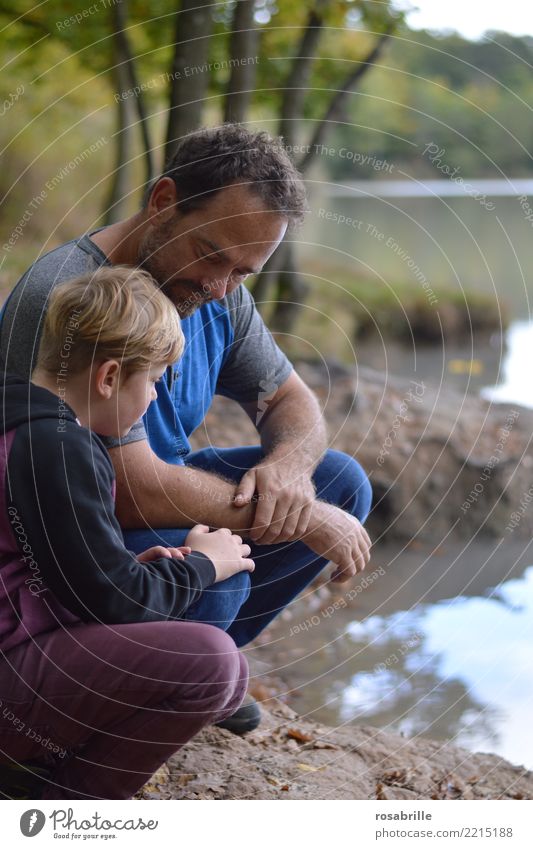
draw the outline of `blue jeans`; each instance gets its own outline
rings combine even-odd
[[[215,625],[228,632],[239,647],[250,642],[316,577],[328,562],[300,541],[267,545],[258,545],[250,541],[252,556],[256,564],[255,571],[239,573],[206,589],[195,603],[189,607],[183,618]],[[330,448],[316,469],[313,479],[319,499],[337,505],[364,522],[371,508],[372,492],[368,478],[360,465],[349,455]],[[238,482],[246,471],[259,463],[264,456],[259,446],[231,448],[207,448],[187,455],[187,464]],[[183,546],[188,529],[137,529],[124,531],[125,545],[136,554],[155,545]]]

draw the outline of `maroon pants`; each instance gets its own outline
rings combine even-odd
[[[194,622],[175,621],[121,625],[80,624],[57,630],[26,643],[0,657],[0,760],[7,762],[38,761],[54,770],[43,797],[49,799],[129,799],[162,763],[206,725],[230,716],[240,705],[246,691],[248,675],[247,662],[230,637],[219,628]]]

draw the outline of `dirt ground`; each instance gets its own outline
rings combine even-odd
[[[225,730],[212,727],[205,729],[162,767],[136,796],[140,799],[313,799],[375,799],[379,800],[426,799],[533,799],[533,773],[493,755],[472,753],[456,747],[421,738],[410,740],[365,725],[333,729],[304,720],[285,704],[274,698],[262,704],[263,721],[257,730],[240,738]]]

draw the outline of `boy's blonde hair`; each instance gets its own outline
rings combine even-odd
[[[148,273],[137,268],[115,266],[101,268],[96,271],[57,285],[51,293],[40,344],[37,366],[50,374],[66,368],[72,375],[83,371],[93,363],[116,358],[123,366],[126,374],[147,368],[154,364],[175,362],[183,352],[184,340],[177,309],[162,293]]]

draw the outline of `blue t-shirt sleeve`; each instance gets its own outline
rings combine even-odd
[[[234,338],[219,375],[216,390],[217,394],[223,395],[237,401],[246,402],[257,400],[266,393],[274,393],[287,379],[293,369],[292,364],[276,343],[256,308],[253,297],[246,287],[242,284],[226,298],[234,332]]]

